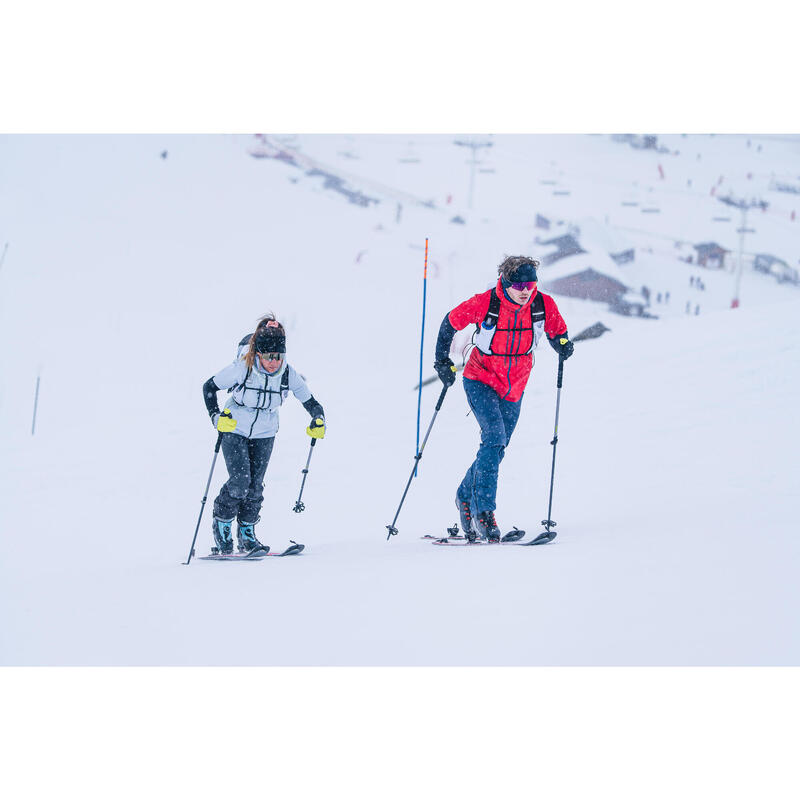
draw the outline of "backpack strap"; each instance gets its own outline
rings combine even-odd
[[[486,354],[491,354],[491,342],[494,337],[499,319],[500,307],[500,299],[497,294],[496,289],[492,289],[491,292],[489,305],[485,316],[482,322],[476,323],[476,327],[472,337],[472,344]]]
[[[543,298],[541,293],[537,291],[537,293],[530,307],[531,313],[531,319],[532,337],[530,353],[532,353],[535,347],[536,339],[533,329],[537,323],[543,323],[546,315]]]
[[[541,293],[538,291],[531,305],[531,317],[532,325],[538,322],[544,321],[545,317],[545,310],[543,298]]]
[[[477,325],[476,334],[480,335],[482,327],[492,330],[492,340],[496,331],[505,329],[499,329],[498,325],[501,302],[496,290],[492,290],[489,306],[483,322]],[[546,314],[542,294],[538,292],[529,306],[531,318],[530,328],[514,328],[514,332],[521,332],[525,330],[531,330],[532,336],[531,346],[527,354],[533,353],[535,343],[534,327],[538,323],[543,323]],[[522,354],[510,354],[502,357],[514,357]],[[498,355],[491,351],[491,344],[489,344],[490,355]]]
[[[289,368],[288,363],[285,369],[281,378],[281,391],[288,391],[289,387]]]
[[[249,347],[251,339],[254,334],[251,333],[244,336],[237,345],[237,358],[242,358]],[[242,382],[234,385],[227,390],[229,394],[233,392],[246,383],[250,376],[252,371],[252,367],[248,367],[246,374]]]
[[[483,325],[492,328],[497,326],[500,311],[501,301],[495,288],[491,290],[490,301],[486,316],[483,321]]]

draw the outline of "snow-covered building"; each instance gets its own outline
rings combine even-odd
[[[647,135],[637,134],[610,134],[611,140],[618,143],[627,144],[636,149],[657,149],[658,145],[657,143],[658,137],[651,134]]]
[[[758,271],[774,276],[780,282],[787,282],[796,284],[800,283],[800,275],[797,269],[792,268],[787,262],[775,256],[768,254],[757,254],[754,259],[753,268]]]
[[[543,291],[554,294],[606,303],[611,311],[628,316],[645,316],[648,304],[642,293],[632,290],[626,283],[623,273],[611,257],[603,253],[589,253],[582,251],[559,260],[558,264],[544,265],[539,269],[539,281]]]
[[[706,242],[693,245],[696,252],[696,262],[698,265],[710,268],[725,269],[725,257],[730,251],[726,249],[714,242]]]
[[[617,265],[635,261],[635,249],[632,243],[623,234],[594,218],[584,218],[573,224],[572,229],[573,234],[577,239],[584,250],[591,252],[601,251],[608,254]]]
[[[536,239],[535,243],[537,247],[537,257],[542,265],[549,265],[568,257],[576,254],[585,253],[576,238],[570,232],[547,240]]]
[[[623,294],[617,296],[610,302],[609,306],[610,310],[625,316],[650,316],[647,311],[648,303],[642,294],[633,290],[629,290]]]

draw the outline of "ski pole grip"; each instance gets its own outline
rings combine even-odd
[[[310,447],[311,445],[312,449],[315,445],[317,440],[316,438],[312,438]]]
[[[559,357],[559,361],[557,383],[557,388],[562,389],[564,360],[560,355]]]
[[[221,431],[218,435],[217,441],[215,447],[215,453],[218,453],[220,449],[221,445],[222,438],[222,434]]]
[[[449,387],[445,385],[443,388],[435,408],[437,412],[441,409],[442,404]]]

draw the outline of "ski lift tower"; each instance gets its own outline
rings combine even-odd
[[[766,204],[764,202],[754,198],[751,199],[737,198],[731,194],[724,197],[717,198],[725,204],[739,209],[741,213],[741,220],[740,227],[736,229],[739,234],[739,255],[734,292],[731,302],[731,308],[738,308],[740,304],[740,293],[741,281],[743,270],[743,261],[744,239],[746,233],[756,233],[755,229],[747,228],[747,214],[749,210],[755,207],[765,208]]]
[[[478,151],[482,148],[488,148],[493,146],[493,142],[487,139],[481,139],[470,137],[465,139],[460,139],[454,140],[454,145],[467,147],[472,150],[472,156],[471,160],[467,162],[470,166],[470,184],[468,202],[468,207],[471,211],[473,207],[473,200],[475,171],[476,167],[479,163],[477,156]]]

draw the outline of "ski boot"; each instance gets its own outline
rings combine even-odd
[[[223,520],[213,516],[213,533],[216,547],[212,548],[212,553],[225,555],[233,553],[233,543],[231,529],[233,519],[227,520]]]
[[[256,537],[254,531],[254,527],[260,518],[250,523],[243,522],[239,520],[237,523],[237,544],[239,552],[249,552],[258,549],[265,549],[265,547]]]
[[[460,523],[463,534],[470,541],[470,535],[473,531],[472,518],[470,504],[468,501],[461,501],[457,494],[456,499],[456,504],[460,517]]]
[[[476,522],[476,528],[479,535],[489,543],[493,543],[500,542],[501,537],[501,533],[495,518],[494,511],[479,512]]]

